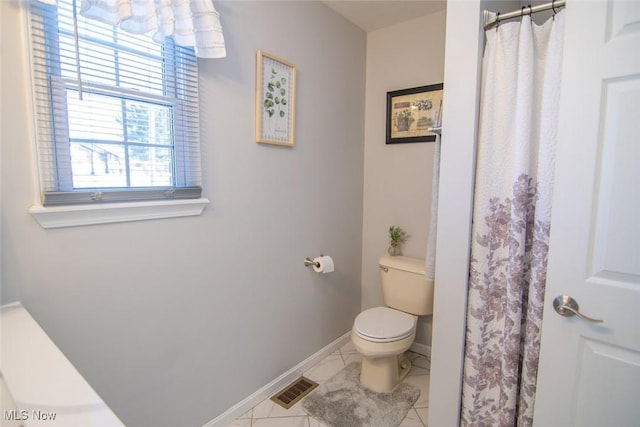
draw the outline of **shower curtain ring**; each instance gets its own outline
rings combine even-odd
[[[524,15],[524,10],[526,7],[527,6],[522,6],[521,9],[521,22],[522,22]]]
[[[555,17],[557,13],[556,9],[555,8],[555,0],[552,0],[552,5],[551,5],[553,13],[552,20],[556,21],[555,20]]]
[[[496,33],[498,30],[498,28],[500,24],[500,12],[497,12],[496,16],[495,20],[496,18]]]

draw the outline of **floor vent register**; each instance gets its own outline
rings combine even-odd
[[[301,377],[279,392],[275,395],[270,399],[287,410],[316,388],[318,384],[304,377]]]

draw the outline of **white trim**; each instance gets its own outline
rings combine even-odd
[[[23,307],[22,303],[19,301],[16,301],[12,302],[0,305],[0,311],[15,308]]]
[[[91,205],[78,205],[47,207],[35,205],[28,210],[44,229],[123,222],[190,216],[196,216],[201,214],[206,205],[210,203],[206,198],[193,199],[121,203],[110,203]]]
[[[481,22],[483,6],[489,0],[447,1],[446,25],[445,70],[444,80],[446,85],[442,124],[442,142],[439,183],[441,190],[439,194],[434,297],[431,365],[428,425],[442,427],[460,426],[460,405],[466,319],[467,285],[469,274],[469,262],[473,195],[475,171],[475,152],[480,85],[480,73],[484,35]]]
[[[415,342],[410,346],[410,351],[420,354],[429,358],[431,357],[431,346]]]
[[[27,132],[29,137],[29,143],[31,158],[31,165],[33,189],[33,204],[39,203],[41,192],[41,175],[39,158],[40,158],[39,148],[37,144],[38,135],[35,110],[34,69],[33,57],[30,53],[32,44],[32,38],[30,14],[26,2],[23,7],[19,7],[18,13],[21,15],[23,34],[20,40],[25,57],[24,63],[26,74],[26,78],[25,83],[27,96],[25,100],[26,111],[31,113]]]
[[[226,426],[255,406],[286,386],[320,361],[337,350],[349,341],[350,337],[350,331],[323,348],[278,377],[251,395],[239,402],[217,417],[207,423],[202,427],[217,427]]]

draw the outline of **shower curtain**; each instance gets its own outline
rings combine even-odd
[[[533,417],[547,259],[561,67],[564,12],[560,12],[539,27],[526,15],[518,22],[503,23],[486,33],[487,40],[484,57],[472,237],[461,416],[462,426],[531,426]]]
[[[430,220],[428,228],[427,242],[425,262],[425,280],[433,287],[435,278],[435,260],[437,233],[437,214],[439,198],[440,153],[441,151],[441,136],[437,133],[434,143],[432,182],[432,188],[430,210]]]

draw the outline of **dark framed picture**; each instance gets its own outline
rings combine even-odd
[[[436,135],[429,129],[441,126],[441,119],[443,92],[443,83],[387,92],[386,137],[386,144],[425,142],[435,141]]]

